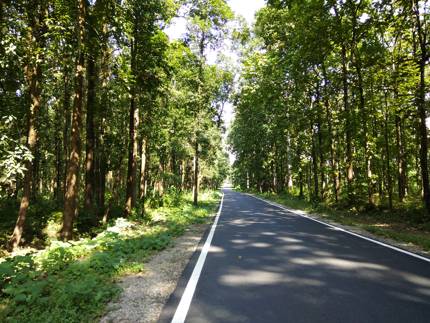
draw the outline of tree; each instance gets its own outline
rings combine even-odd
[[[26,38],[27,54],[25,60],[24,72],[30,99],[30,104],[28,112],[27,139],[27,147],[29,152],[34,156],[38,139],[38,135],[36,127],[36,121],[41,107],[42,67],[44,44],[44,34],[46,31],[45,21],[47,12],[46,4],[42,1],[32,1],[24,3],[24,7],[27,25],[27,33]],[[21,199],[18,217],[14,230],[9,242],[9,249],[15,249],[19,244],[23,233],[27,210],[30,202],[33,171],[33,159],[28,158],[25,164],[25,168],[23,184],[23,194]]]
[[[236,100],[237,113],[230,135],[230,144],[237,157],[234,167],[234,181],[242,187],[253,188],[261,191],[286,192],[318,202],[367,208],[382,207],[394,208],[396,203],[419,197],[422,189],[426,209],[428,166],[425,89],[428,58],[425,33],[428,29],[428,6],[426,1],[387,2],[383,1],[315,1],[269,1],[266,7],[260,10],[254,30],[255,34],[243,56],[243,71]],[[397,200],[396,202],[393,169],[397,170]]]
[[[1,120],[0,157],[0,209],[7,208],[10,215],[10,206],[22,202],[17,217],[16,227],[11,239],[11,247],[17,247],[20,240],[44,242],[43,228],[54,213],[63,211],[61,238],[68,241],[84,232],[91,232],[118,212],[111,212],[122,207],[129,214],[143,215],[145,207],[161,205],[174,194],[178,195],[191,190],[195,178],[199,178],[203,188],[216,188],[227,175],[226,157],[221,143],[224,126],[221,119],[224,105],[232,88],[233,76],[225,69],[208,65],[199,53],[197,38],[171,42],[164,30],[183,4],[191,24],[205,30],[204,48],[221,43],[225,34],[222,28],[231,12],[224,1],[137,1],[82,1],[75,2],[5,1],[0,5],[0,116]],[[198,142],[198,176],[193,176],[192,163],[195,153],[194,142]],[[196,119],[200,130],[196,138]],[[37,212],[30,222],[24,220]],[[24,225],[30,228],[24,233]]]
[[[66,181],[65,199],[64,203],[63,224],[60,234],[62,239],[67,240],[72,239],[73,229],[73,220],[77,215],[78,209],[77,198],[79,186],[79,175],[81,148],[81,133],[82,113],[84,89],[85,59],[85,45],[87,12],[87,4],[85,0],[80,0],[77,4],[77,21],[76,34],[78,41],[75,68],[75,89],[72,114],[71,135],[71,146]]]
[[[201,132],[201,115],[204,111],[205,105],[207,109],[208,102],[204,101],[204,96],[202,84],[204,83],[203,67],[205,63],[205,52],[208,46],[215,48],[219,45],[225,31],[226,22],[233,17],[232,12],[225,0],[212,0],[208,1],[196,0],[190,0],[190,6],[189,13],[190,21],[188,27],[189,31],[187,37],[191,41],[192,47],[200,60],[199,71],[196,104],[194,115],[196,125],[193,142],[194,150],[193,173],[193,199],[194,205],[198,205],[199,179],[199,151]]]

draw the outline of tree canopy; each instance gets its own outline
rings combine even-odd
[[[336,1],[273,1],[269,0],[264,8],[259,11],[253,31],[253,39],[243,57],[243,72],[236,98],[236,116],[229,138],[236,160],[234,164],[234,183],[241,187],[262,191],[287,192],[317,202],[333,203],[337,205],[393,208],[408,202],[417,203],[422,199],[428,215],[430,208],[428,170],[428,130],[426,124],[428,112],[428,61],[429,1]]]
[[[0,62],[0,114],[2,119],[0,145],[0,196],[6,205],[20,201],[16,207],[17,221],[8,245],[11,249],[17,247],[24,236],[33,230],[26,225],[28,212],[43,200],[55,205],[63,214],[61,236],[65,241],[74,237],[77,223],[86,222],[88,226],[97,226],[106,222],[116,209],[125,216],[144,214],[145,203],[162,204],[165,194],[184,192],[193,188],[218,188],[228,174],[228,159],[222,143],[223,124],[221,108],[233,79],[231,72],[218,66],[208,64],[200,47],[216,47],[227,36],[226,23],[234,16],[225,1],[126,0],[90,1],[3,1],[0,6],[1,57]],[[188,22],[188,33],[183,40],[170,40],[165,29],[183,11]]]

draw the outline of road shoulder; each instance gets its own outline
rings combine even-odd
[[[155,255],[149,262],[145,264],[145,269],[143,273],[122,278],[119,284],[123,291],[119,299],[114,302],[109,303],[107,310],[107,314],[99,321],[103,323],[114,322],[157,322],[164,307],[170,296],[176,288],[178,282],[181,277],[184,270],[191,258],[196,251],[202,238],[213,221],[208,220],[206,224],[198,224],[190,226],[184,235],[175,239],[171,247]]]
[[[318,221],[340,228],[340,229],[354,233],[370,239],[378,241],[383,243],[418,255],[426,258],[430,260],[430,252],[426,251],[422,248],[418,246],[411,243],[399,241],[374,234],[364,229],[355,226],[347,225],[339,223],[321,215],[303,210],[296,209],[291,207],[254,194],[248,193],[243,193],[266,202],[277,206],[283,209],[292,210],[301,213],[305,216]]]

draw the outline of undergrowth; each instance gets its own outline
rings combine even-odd
[[[118,218],[115,223],[93,238],[86,238],[68,243],[53,241],[50,247],[38,253],[4,259],[0,264],[0,322],[93,322],[103,313],[106,303],[120,293],[119,287],[115,283],[118,278],[126,274],[141,272],[144,268],[144,262],[150,255],[167,247],[172,243],[172,239],[182,234],[189,225],[208,221],[208,215],[214,212],[219,200],[219,192],[208,192],[201,195],[201,201],[198,207],[193,207],[190,195],[175,198],[175,202],[156,209],[149,209],[146,216],[128,219]]]

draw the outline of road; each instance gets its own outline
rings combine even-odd
[[[430,322],[430,263],[386,247],[379,245],[289,212],[250,196],[225,189],[224,202],[208,253],[201,271],[189,308],[185,306],[186,322],[262,322],[266,323],[281,322],[358,322],[362,323],[381,322]],[[197,261],[197,254],[191,262],[176,290],[165,308],[160,321],[170,321]]]

